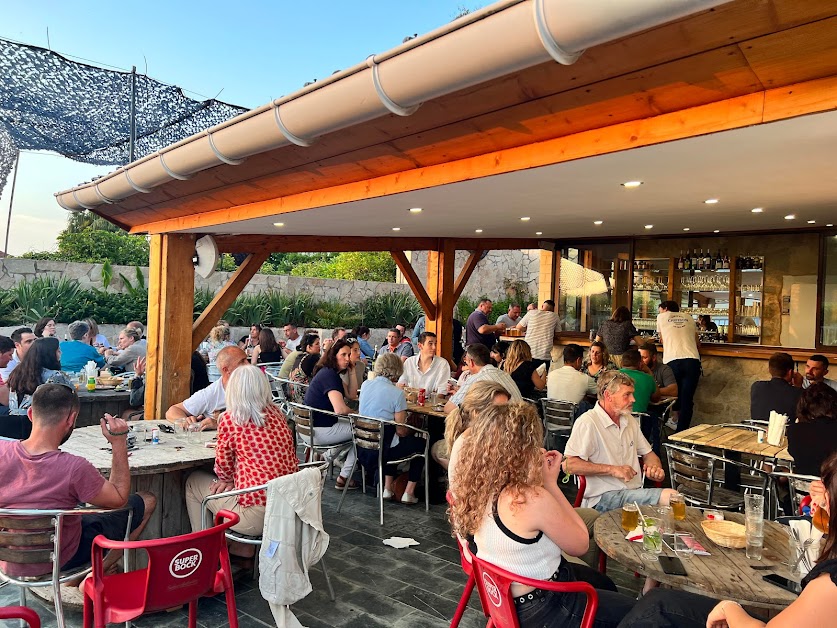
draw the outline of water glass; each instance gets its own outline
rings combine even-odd
[[[189,424],[187,418],[179,418],[174,421],[174,429],[175,437],[179,439],[187,439],[187,429]]]
[[[693,537],[688,534],[675,534],[673,547],[675,554],[683,560],[690,560],[693,554],[693,548],[691,544],[693,541]]]
[[[661,534],[668,535],[675,533],[675,527],[672,506],[659,506],[658,510],[660,522],[659,526]]]
[[[764,505],[764,496],[760,494],[747,494],[745,497],[745,513],[747,517],[753,517],[757,516],[763,519]]]
[[[791,536],[788,540],[789,542],[789,571],[791,578],[799,578],[801,575],[801,562],[800,557],[802,553],[802,544]]]
[[[746,545],[746,555],[748,559],[761,560],[764,537],[764,513],[763,509],[764,505],[764,496],[757,494],[749,494],[745,496],[745,523]]]
[[[202,440],[201,435],[201,427],[199,423],[189,423],[186,428],[186,432],[187,440],[196,444],[200,444]]]

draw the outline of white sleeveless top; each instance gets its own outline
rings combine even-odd
[[[490,511],[486,513],[485,519],[474,537],[477,548],[477,557],[518,575],[536,579],[549,580],[559,568],[562,560],[561,548],[541,531],[533,538],[528,539],[518,536],[506,527],[501,520],[497,511],[497,499],[496,496]]]

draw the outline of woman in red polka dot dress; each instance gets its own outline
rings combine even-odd
[[[219,417],[214,475],[204,471],[196,471],[188,479],[186,485],[187,509],[193,531],[201,529],[202,521],[201,502],[206,495],[265,484],[272,479],[297,471],[298,465],[292,435],[283,413],[272,401],[270,386],[264,373],[256,365],[239,366],[232,374],[226,388],[227,410]],[[209,501],[209,509],[214,513],[223,508],[237,513],[241,520],[233,529],[243,534],[258,535],[262,534],[266,500],[265,490]],[[252,555],[252,547],[245,546],[238,548],[232,547],[230,553],[242,555]]]

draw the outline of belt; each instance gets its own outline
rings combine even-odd
[[[554,591],[539,589],[537,588],[532,591],[522,596],[515,597],[514,600],[516,607],[520,607],[553,594]],[[554,581],[560,581],[560,575],[558,570],[547,580]]]

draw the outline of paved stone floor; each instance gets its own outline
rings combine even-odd
[[[377,502],[373,494],[349,493],[341,513],[335,512],[340,493],[327,482],[323,498],[323,515],[331,540],[326,559],[336,597],[335,603],[330,600],[322,573],[318,565],[312,572],[313,593],[292,608],[302,623],[310,628],[341,627],[371,628],[382,627],[403,628],[448,627],[466,580],[446,520],[444,505],[435,505],[426,513],[422,505],[385,504],[385,526],[378,525]],[[245,576],[236,580],[236,598],[240,624],[244,628],[275,625],[268,606],[259,593],[256,583]],[[221,597],[201,600],[197,620],[202,628],[218,628],[228,625],[226,604]],[[146,616],[134,623],[139,627],[187,626],[186,608],[179,611]],[[608,574],[622,591],[635,597],[642,581],[610,561],[608,565]],[[483,627],[485,623],[475,592],[462,624],[463,628]],[[29,605],[36,609],[45,627],[56,626],[53,608],[29,597]],[[382,545],[382,540],[391,536],[414,537],[421,545],[399,550]],[[14,586],[0,587],[0,605],[16,605],[18,593]],[[82,625],[80,612],[66,611],[67,625],[75,627]]]

